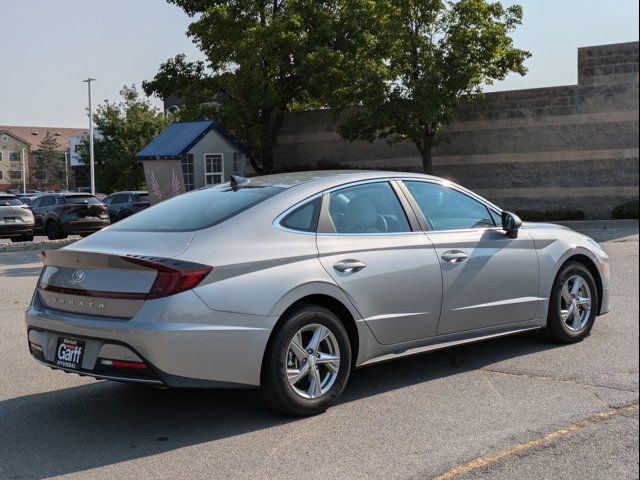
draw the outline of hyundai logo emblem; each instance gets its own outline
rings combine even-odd
[[[72,281],[76,283],[80,283],[84,281],[86,277],[86,272],[80,269],[76,269],[73,273],[71,277]]]

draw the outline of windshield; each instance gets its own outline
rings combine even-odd
[[[133,231],[161,231],[174,232],[199,230],[221,223],[285,190],[279,187],[243,186],[234,188],[224,185],[188,193],[167,200],[123,220],[112,226],[110,230]]]
[[[102,203],[98,200],[98,199],[90,195],[85,195],[87,196],[69,196],[65,197],[67,202],[71,204],[93,204],[93,205]]]
[[[0,206],[18,206],[25,205],[22,201],[17,198],[13,197],[0,197]]]

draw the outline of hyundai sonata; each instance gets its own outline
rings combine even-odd
[[[26,315],[30,353],[39,361],[54,368],[103,379],[168,387],[194,388],[259,387],[269,404],[295,415],[315,414],[327,408],[343,392],[353,368],[436,349],[538,329],[544,330],[551,340],[566,343],[579,342],[590,333],[597,315],[608,312],[610,295],[608,256],[595,241],[571,230],[550,224],[522,224],[519,218],[454,183],[417,173],[343,172],[311,172],[250,178],[233,177],[230,183],[187,193],[149,208],[61,250],[47,251],[41,276]]]

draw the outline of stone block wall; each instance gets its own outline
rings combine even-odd
[[[638,42],[582,48],[578,50],[578,85],[489,93],[477,102],[463,103],[445,133],[448,141],[434,149],[434,167],[437,175],[458,182],[510,210],[534,209],[539,210],[561,207],[582,209],[591,218],[608,218],[614,206],[626,200],[639,198],[639,149]],[[326,110],[290,114],[284,123],[276,153],[277,164],[281,166],[303,164],[336,163],[355,167],[384,168],[420,171],[421,159],[415,147],[410,142],[389,146],[385,141],[347,143],[336,134],[337,120]]]

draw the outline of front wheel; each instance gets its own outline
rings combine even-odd
[[[584,265],[578,262],[570,262],[562,268],[555,280],[551,297],[546,332],[549,338],[560,343],[573,343],[580,342],[589,335],[596,319],[599,302],[597,286],[592,274]]]
[[[299,308],[290,313],[274,333],[266,352],[262,370],[261,389],[262,396],[269,405],[286,413],[299,416],[314,415],[322,412],[332,404],[344,390],[349,378],[351,366],[351,349],[348,335],[344,326],[332,311],[320,306],[308,305]]]

